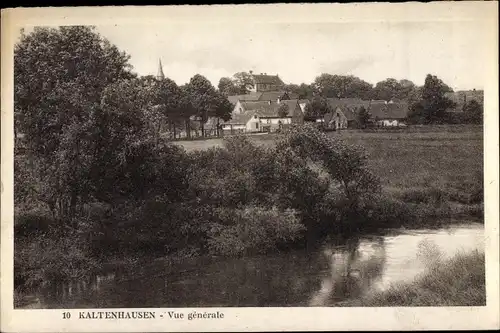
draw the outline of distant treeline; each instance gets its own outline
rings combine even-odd
[[[429,74],[426,78],[423,86],[417,86],[412,81],[389,78],[373,85],[355,76],[349,75],[335,75],[324,73],[315,78],[313,83],[289,84],[283,85],[283,90],[292,94],[300,99],[308,99],[312,104],[306,116],[320,116],[330,112],[326,98],[358,98],[364,100],[378,100],[402,102],[406,103],[410,106],[409,121],[413,123],[429,124],[434,123],[473,123],[478,124],[482,122],[483,95],[478,91],[454,93],[452,89],[437,77]],[[234,73],[232,78],[226,77],[221,78],[218,85],[219,91],[227,96],[243,94],[248,94],[253,86],[252,75],[246,72]],[[361,118],[370,117],[362,113]]]

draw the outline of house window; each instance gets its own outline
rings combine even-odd
[[[259,127],[259,123],[255,123],[255,128],[258,129]]]

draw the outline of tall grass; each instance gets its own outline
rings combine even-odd
[[[342,304],[344,306],[364,306],[373,307],[396,306],[484,306],[486,302],[485,279],[485,254],[476,250],[470,253],[459,253],[448,259],[438,259],[431,263],[424,274],[416,278],[412,283],[398,284],[391,285],[386,291],[378,292],[368,295],[363,298]]]

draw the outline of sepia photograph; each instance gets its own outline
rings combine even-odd
[[[485,121],[498,119],[498,104],[486,104],[489,55],[498,53],[488,32],[494,14],[483,20],[478,14],[497,5],[470,12],[454,7],[461,17],[438,19],[404,16],[398,19],[290,20],[274,5],[258,5],[251,16],[236,8],[234,17],[216,20],[166,16],[157,20],[30,23],[13,25],[12,56],[12,179],[12,305],[15,310],[80,309],[72,317],[96,319],[94,309],[108,309],[113,319],[142,319],[152,315],[155,308],[191,308],[190,318],[221,319],[219,308],[274,308],[483,307],[487,305],[486,245],[490,238],[498,237],[498,220],[492,222],[497,234],[486,235],[485,161],[490,153],[485,150]],[[122,309],[143,308],[141,313],[115,312]],[[300,17],[301,7],[290,5],[294,12]],[[489,211],[498,209],[498,202],[492,202]],[[207,17],[218,11],[213,8],[206,10]],[[2,197],[6,185],[2,174]]]

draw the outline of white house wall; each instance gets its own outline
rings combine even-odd
[[[389,119],[385,119],[387,120],[382,120],[377,122],[377,123],[379,126],[388,127],[396,127],[403,123],[395,119],[391,120]]]
[[[261,118],[260,120],[261,124],[265,125],[268,124],[278,125],[280,122],[280,120],[282,124],[290,124],[292,123],[292,119],[290,118]]]
[[[243,112],[243,108],[240,102],[241,101],[238,101],[235,106],[233,110],[233,114],[241,114],[239,113]]]
[[[251,132],[253,132],[260,131],[261,127],[259,118],[252,117],[251,120],[250,118],[246,124],[246,131]]]

